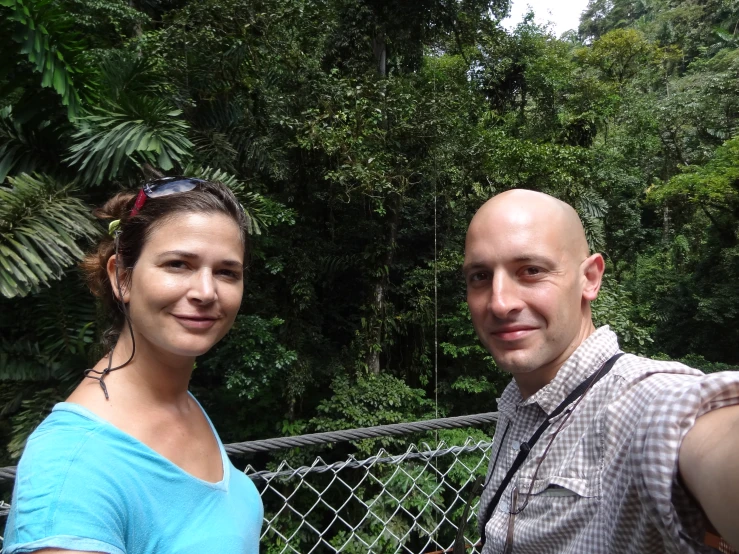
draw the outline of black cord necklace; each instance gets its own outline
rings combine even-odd
[[[102,389],[106,400],[109,400],[109,394],[104,379],[111,372],[122,368],[130,363],[133,359],[136,350],[135,339],[132,326],[127,307],[123,299],[123,295],[118,273],[119,249],[119,238],[121,231],[117,230],[114,236],[116,263],[115,279],[118,292],[118,299],[120,303],[120,308],[123,314],[130,333],[132,344],[132,351],[127,361],[115,367],[112,367],[113,355],[116,346],[111,347],[108,357],[108,367],[102,371],[98,371],[92,368],[84,370],[84,377],[94,379],[98,381]]]

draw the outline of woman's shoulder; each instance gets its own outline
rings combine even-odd
[[[71,537],[78,541],[84,538],[94,551],[123,552],[120,539],[104,540],[97,536],[99,529],[114,530],[113,537],[122,536],[122,530],[115,528],[125,512],[122,503],[110,500],[117,498],[115,476],[107,466],[111,447],[106,424],[82,407],[71,403],[60,403],[29,438],[18,466],[5,539],[8,552],[23,551],[24,546],[72,548],[82,542],[69,542]]]
[[[80,405],[68,402],[57,403],[52,411],[28,438],[24,454],[41,452],[52,450],[61,455],[66,452],[73,451],[86,443],[91,439],[105,430],[105,422],[89,410]]]
[[[50,414],[29,437],[17,469],[16,483],[18,487],[22,487],[27,479],[32,479],[34,489],[38,490],[39,481],[45,482],[51,487],[67,482],[75,475],[87,482],[90,467],[99,467],[101,463],[115,446],[110,435],[109,425],[87,409],[75,404],[65,402],[56,405]]]
[[[51,412],[28,438],[24,453],[32,450],[51,448],[59,448],[66,450],[83,441],[91,435],[99,431],[102,421],[86,409],[81,406],[67,402],[62,402],[55,405]]]

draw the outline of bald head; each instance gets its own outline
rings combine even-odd
[[[486,202],[477,212],[471,221],[468,233],[482,229],[491,232],[506,232],[505,226],[533,225],[540,228],[543,233],[555,235],[565,249],[576,258],[585,259],[589,253],[589,248],[581,221],[577,213],[570,205],[544,193],[521,189],[515,189],[498,194]]]
[[[525,398],[549,382],[572,353],[594,330],[589,303],[597,297],[604,269],[603,257],[599,254],[590,255],[583,227],[574,209],[565,203],[545,194],[526,190],[512,190],[496,196],[484,204],[474,216],[466,236],[464,270],[467,287],[467,300],[474,327],[480,340],[492,355],[499,368],[512,372]]]

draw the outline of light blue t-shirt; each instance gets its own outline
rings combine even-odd
[[[121,554],[175,553],[180,554],[257,554],[263,511],[261,499],[251,479],[232,466],[216,433],[223,463],[223,480],[217,483],[210,483],[192,476],[139,441],[77,404],[60,403],[30,437],[18,467],[10,514],[6,526],[4,552],[10,554],[31,552],[44,548],[53,548]]]

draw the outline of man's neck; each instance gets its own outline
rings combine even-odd
[[[596,330],[592,320],[588,319],[581,329],[579,333],[566,349],[555,359],[541,367],[531,372],[515,374],[514,379],[524,400],[530,397],[553,381],[561,368],[583,342]]]

